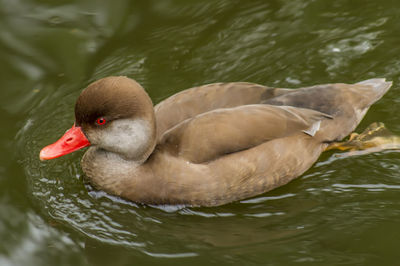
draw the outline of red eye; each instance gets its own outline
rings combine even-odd
[[[106,123],[106,119],[102,117],[101,117],[97,119],[96,122],[98,125],[104,125]]]

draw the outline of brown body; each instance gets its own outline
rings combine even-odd
[[[81,94],[76,106],[76,122],[92,144],[82,159],[82,168],[91,182],[98,188],[133,201],[152,204],[181,204],[209,206],[219,205],[260,194],[287,183],[310,168],[330,141],[339,140],[353,131],[372,103],[380,99],[392,84],[381,79],[374,79],[354,84],[330,84],[292,90],[270,88],[252,83],[224,83],[212,84],[183,91],[156,105],[153,110],[151,102],[144,90],[133,80],[123,77],[109,77],[93,83]],[[125,130],[134,141],[125,145],[112,138],[113,133]],[[94,126],[94,120],[99,116],[108,118],[109,124],[104,127]],[[121,141],[127,136],[121,135]],[[115,147],[107,143],[116,143]]]

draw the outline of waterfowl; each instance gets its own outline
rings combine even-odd
[[[184,90],[164,100],[154,107],[150,98],[143,88],[133,79],[121,76],[104,78],[94,82],[81,92],[75,106],[75,124],[58,141],[42,149],[39,156],[43,160],[53,159],[90,145],[82,159],[81,166],[89,181],[97,188],[132,201],[148,204],[182,204],[196,206],[215,206],[254,196],[283,185],[299,176],[312,166],[330,142],[341,140],[353,131],[372,104],[382,97],[393,84],[382,79],[372,79],[352,84],[327,84],[295,89],[272,88],[256,84],[243,82],[211,84]]]

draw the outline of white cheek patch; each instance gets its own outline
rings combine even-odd
[[[147,148],[148,148],[151,137],[151,132],[149,123],[147,121],[140,119],[122,119],[113,121],[106,129],[101,131],[99,145],[100,147],[113,152],[119,153],[128,158],[134,158],[143,155]]]

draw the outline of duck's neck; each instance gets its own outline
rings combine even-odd
[[[81,165],[83,170],[92,183],[97,187],[110,193],[120,195],[126,188],[128,180],[132,181],[136,177],[142,175],[143,167],[139,167],[144,164],[153,151],[156,144],[156,128],[152,119],[121,119],[115,121],[107,128],[97,135],[92,134],[90,137],[100,144],[95,143],[85,154],[82,159]]]
[[[81,162],[82,168],[91,183],[97,188],[112,194],[118,195],[120,196],[126,189],[126,185],[140,175],[141,167],[143,161],[128,160],[119,154],[102,149],[98,147],[91,147],[84,155]]]

